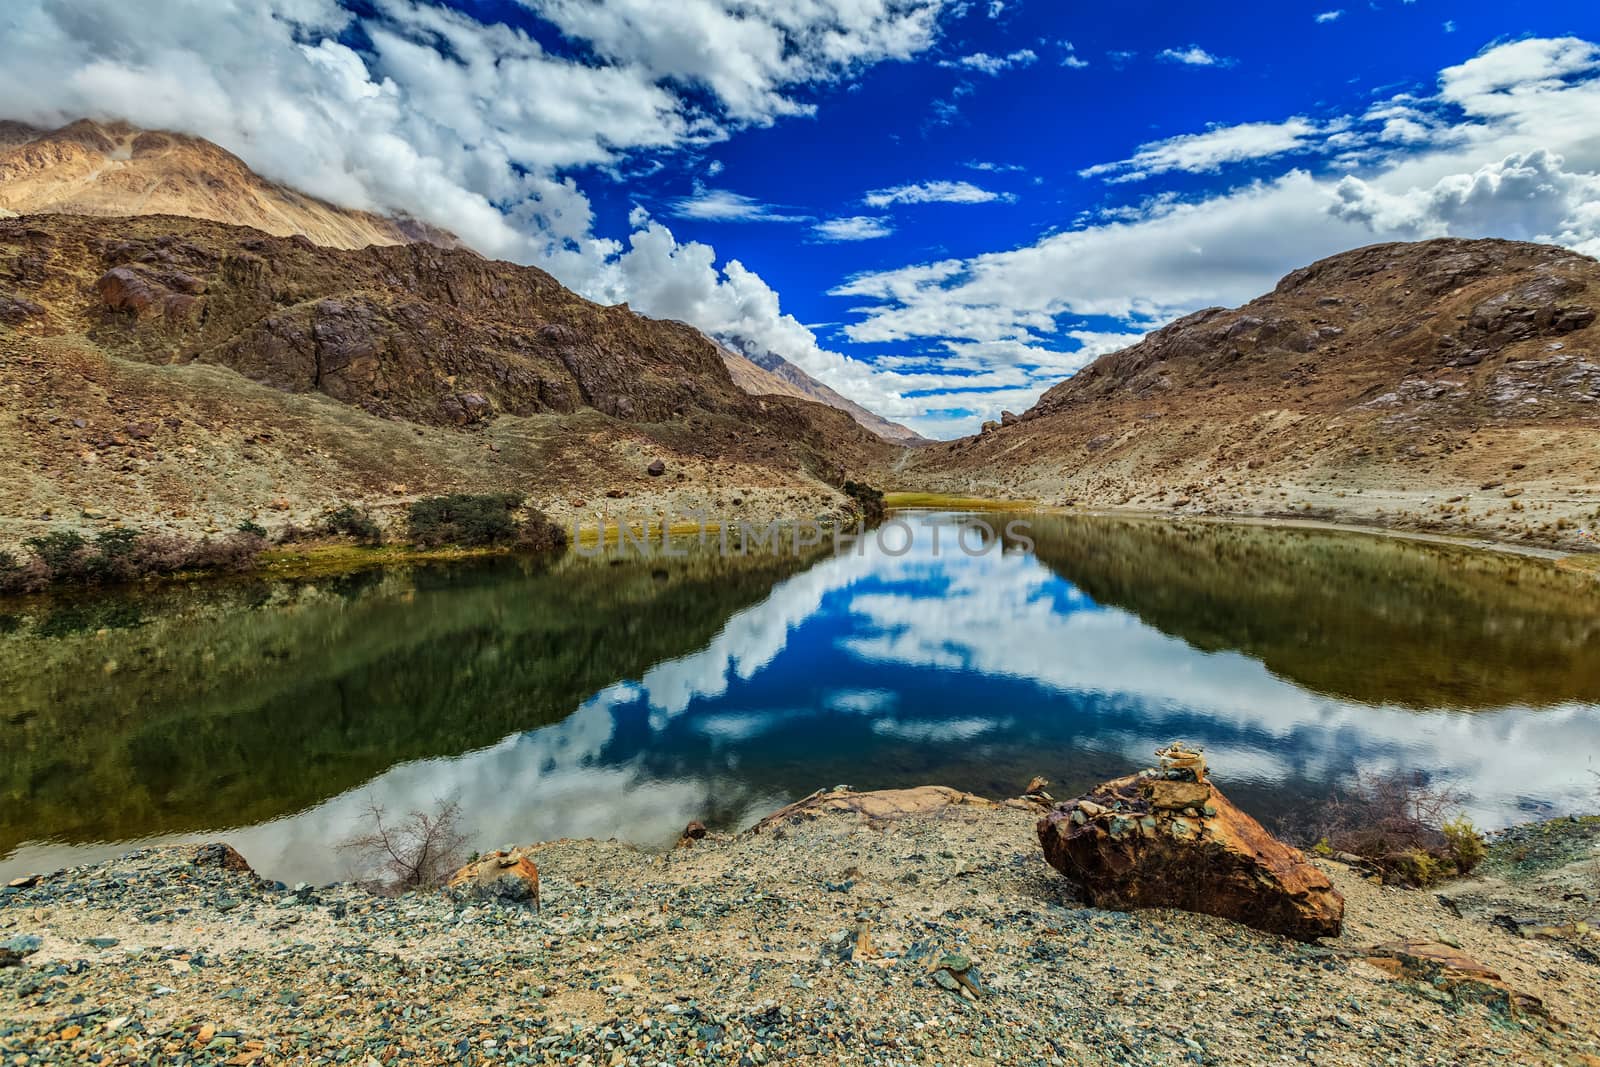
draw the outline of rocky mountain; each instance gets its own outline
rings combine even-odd
[[[43,525],[81,512],[229,527],[246,514],[294,518],[346,498],[384,506],[428,491],[525,491],[558,515],[705,508],[719,515],[819,514],[844,506],[834,487],[852,472],[885,460],[891,448],[835,408],[786,397],[751,397],[735,386],[715,345],[692,327],[582,300],[544,272],[421,243],[341,250],[234,226],[163,216],[109,219],[47,214],[0,221],[0,441],[12,472],[0,489],[0,516]]]
[[[423,241],[449,247],[460,246],[451,234],[413,219],[391,217],[339,207],[262,178],[235,156],[205,139],[169,132],[145,130],[121,122],[107,123],[81,120],[58,129],[43,130],[15,122],[0,122],[0,216],[49,213],[107,216],[177,215],[248,226],[279,236],[301,234],[316,243],[340,249]]]
[[[277,236],[302,235],[318,245],[346,249],[423,242],[449,247],[464,247],[453,235],[414,219],[387,216],[343,208],[264,179],[233,154],[204,139],[172,132],[144,130],[121,122],[106,123],[81,120],[58,129],[44,130],[20,123],[0,121],[0,217],[44,213],[108,216],[174,215],[249,226]],[[763,354],[756,363],[725,347],[724,357],[739,386],[751,395],[780,395],[816,401],[844,410],[867,429],[890,441],[919,444],[923,439],[908,428],[881,418],[816,380],[775,354]]]
[[[922,445],[928,440],[907,427],[878,415],[840,394],[775,353],[764,352],[753,358],[727,345],[720,345],[723,358],[736,384],[751,395],[779,395],[820,402],[843,410],[869,431],[891,442],[908,445]]]
[[[1286,276],[1273,291],[1238,309],[1206,308],[1155,332],[1138,344],[1104,357],[1046,393],[1033,408],[970,438],[922,449],[907,462],[901,480],[921,488],[1024,497],[1089,506],[1332,518],[1422,529],[1440,529],[1593,549],[1600,509],[1600,263],[1557,247],[1499,241],[1444,240],[1371,246],[1334,256]]]

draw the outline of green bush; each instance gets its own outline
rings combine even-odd
[[[35,593],[51,585],[126,582],[187,571],[245,570],[253,565],[258,554],[267,546],[264,538],[246,531],[196,541],[173,534],[118,528],[100,532],[91,543],[74,531],[57,531],[25,542],[31,554],[25,560],[9,552],[0,552],[0,594]]]
[[[409,537],[414,544],[425,547],[448,545],[475,547],[514,543],[519,539],[520,526],[514,513],[522,507],[523,499],[519,494],[454,494],[423,498],[413,503],[408,510]]]
[[[542,511],[532,510],[520,529],[518,543],[520,547],[533,551],[553,551],[563,549],[568,545],[568,536],[566,530],[550,520]]]
[[[861,512],[863,520],[869,523],[880,522],[886,514],[885,499],[883,492],[866,484],[852,481],[845,481],[841,489],[846,495],[856,502]]]
[[[45,535],[28,539],[24,542],[48,571],[53,580],[64,580],[82,575],[84,571],[84,555],[87,543],[83,536],[75,531],[54,531]]]
[[[328,511],[320,519],[319,529],[325,536],[347,537],[363,544],[376,546],[382,543],[382,531],[369,512],[350,504],[346,504]]]
[[[268,531],[264,527],[249,519],[245,519],[239,523],[236,529],[239,533],[253,536],[265,539],[268,535]]]
[[[1487,856],[1487,848],[1484,840],[1467,816],[1463,814],[1454,819],[1444,821],[1440,827],[1445,839],[1446,849],[1454,863],[1457,873],[1465,875],[1475,868]]]

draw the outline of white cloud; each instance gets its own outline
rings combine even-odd
[[[997,75],[1009,69],[1028,66],[1037,61],[1038,55],[1030,49],[1021,49],[1002,56],[996,56],[981,52],[964,56],[957,59],[940,61],[939,65],[944,68],[970,70],[990,75]]]
[[[1330,130],[1302,117],[1294,117],[1281,122],[1256,122],[1214,127],[1202,133],[1185,134],[1141,145],[1135,155],[1125,160],[1092,166],[1079,172],[1082,177],[1108,177],[1113,181],[1130,181],[1172,171],[1215,172],[1224,164],[1271,158],[1308,147],[1313,139],[1326,135]]]
[[[956,204],[978,204],[996,202],[1012,202],[1017,198],[1012,194],[994,192],[964,181],[930,181],[871,191],[862,198],[868,207],[880,208],[897,204],[949,203]]]
[[[1195,44],[1180,48],[1167,48],[1156,54],[1159,60],[1185,65],[1207,67],[1232,65],[1233,60],[1217,56]]]
[[[697,187],[694,195],[674,201],[673,212],[680,217],[706,221],[739,222],[810,222],[809,216],[784,214],[771,206],[743,195],[728,190]]]
[[[1470,173],[1447,175],[1430,187],[1390,192],[1354,176],[1347,176],[1335,187],[1339,199],[1332,209],[1340,217],[1357,220],[1378,231],[1422,239],[1456,233],[1492,233],[1515,239],[1565,244],[1592,255],[1600,252],[1600,175],[1564,171],[1562,158],[1542,149],[1530,154],[1509,156]]]
[[[1060,65],[1072,69],[1080,69],[1087,68],[1090,64],[1078,55],[1073,42],[1062,40],[1057,43],[1065,51]]]
[[[838,242],[870,240],[889,236],[895,231],[886,218],[875,216],[853,216],[823,220],[815,225],[814,232],[823,241]]]
[[[566,171],[587,166],[622,168],[640,153],[690,149],[719,141],[738,129],[812,111],[801,89],[845,78],[873,63],[907,59],[935,44],[939,18],[954,0],[803,0],[762,4],[739,0],[607,0],[524,0],[579,47],[583,60],[552,52],[520,30],[406,0],[376,0],[360,22],[371,49],[359,53],[338,41],[354,19],[333,0],[178,0],[157,6],[105,0],[16,0],[0,7],[0,32],[9,56],[0,67],[0,116],[49,126],[87,115],[188,132],[218,142],[270,178],[353,208],[404,212],[453,231],[486,255],[538,264],[584,295],[688,320],[703,329],[771,348],[860,401],[916,411],[875,379],[868,365],[819,349],[811,332],[778,310],[777,294],[737,261],[719,268],[709,246],[678,244],[640,209],[629,220],[641,228],[627,244],[594,234],[591,203]],[[697,220],[797,219],[734,192],[701,189],[672,208]]]
[[[1314,21],[1318,24],[1327,24],[1337,21],[1342,18],[1345,13],[1343,9],[1337,9],[1322,12],[1313,16]]]

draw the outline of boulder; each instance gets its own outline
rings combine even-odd
[[[676,843],[676,848],[683,848],[692,847],[696,841],[704,839],[707,835],[708,831],[704,824],[697,819],[687,824]]]
[[[651,477],[658,477],[664,474],[666,470],[666,466],[663,460],[657,459],[648,465],[647,472]]]
[[[1447,993],[1458,1002],[1482,1004],[1508,1014],[1529,1013],[1542,1016],[1549,1016],[1539,998],[1516,990],[1506,984],[1498,973],[1458,950],[1442,943],[1422,940],[1408,940],[1377,945],[1367,951],[1366,962],[1399,979],[1422,983]]]
[[[1144,772],[1105,783],[1079,799],[1058,806],[1037,824],[1046,860],[1085,893],[1092,905],[1123,910],[1144,907],[1169,907],[1213,915],[1301,940],[1337,936],[1341,930],[1344,901],[1324,874],[1305,860],[1302,853],[1278,841],[1191,768],[1171,768]]]
[[[522,849],[508,851],[494,851],[460,868],[447,882],[447,891],[459,900],[484,901],[507,904],[531,904],[537,911],[541,906],[538,868]]]
[[[220,869],[232,872],[254,874],[253,870],[247,860],[236,850],[227,844],[219,842],[199,845],[194,852],[192,862],[194,866]]]

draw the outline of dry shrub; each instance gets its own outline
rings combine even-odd
[[[25,542],[30,554],[25,559],[9,552],[0,552],[0,594],[34,593],[53,585],[122,583],[187,571],[240,571],[248,569],[268,543],[261,535],[243,530],[221,537],[195,540],[168,533],[152,533],[115,527],[100,533],[91,542],[75,531],[56,531]]]
[[[461,812],[459,800],[437,800],[432,811],[413,810],[397,821],[388,820],[386,810],[375,802],[369,802],[363,821],[364,829],[338,846],[365,875],[363,882],[376,891],[395,894],[414,889],[440,886],[462,863],[466,839],[459,829]]]
[[[1315,814],[1304,837],[1317,844],[1319,851],[1353,854],[1382,872],[1387,880],[1420,886],[1470,871],[1486,854],[1485,843],[1465,815],[1449,816],[1459,809],[1463,797],[1452,789],[1432,785],[1420,771],[1381,775],[1358,772],[1347,786],[1341,786]]]
[[[566,548],[568,541],[567,531],[559,525],[548,518],[544,512],[531,508],[527,517],[521,525],[517,542],[518,546],[526,550],[538,552],[554,551]]]
[[[51,577],[48,568],[35,556],[20,558],[10,552],[0,551],[0,595],[17,595],[38,592],[48,585]]]

